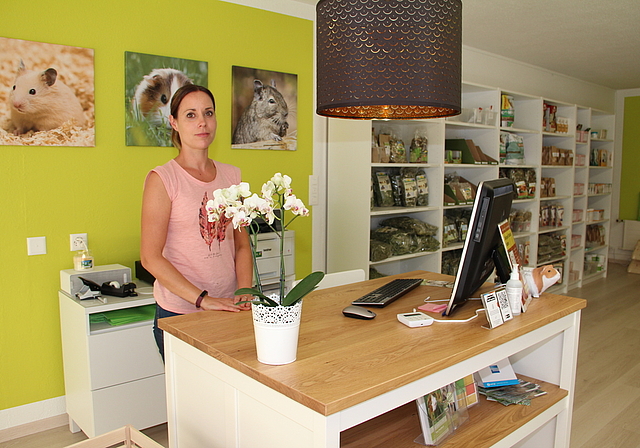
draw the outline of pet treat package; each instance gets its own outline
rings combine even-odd
[[[409,162],[414,163],[428,163],[428,139],[426,134],[426,130],[416,130],[415,135],[411,142],[409,151],[410,153]]]
[[[512,127],[514,122],[515,117],[514,100],[513,96],[502,94],[501,97],[501,127]]]
[[[440,249],[440,243],[434,235],[438,234],[438,227],[411,217],[405,216],[399,216],[385,219],[379,222],[379,227],[371,230],[370,237],[370,261],[374,262],[382,260],[391,256],[395,256],[427,251],[434,252]]]
[[[391,179],[387,173],[383,171],[376,171],[374,174],[373,182],[374,188],[374,196],[376,200],[376,204],[380,207],[390,207],[395,205],[394,197],[392,189]]]

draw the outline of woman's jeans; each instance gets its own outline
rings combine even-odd
[[[164,363],[164,347],[163,330],[158,328],[158,319],[174,316],[180,315],[181,314],[168,311],[162,308],[156,304],[156,311],[154,321],[153,331],[155,339],[157,345],[163,361]]]

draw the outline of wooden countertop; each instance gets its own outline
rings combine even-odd
[[[397,321],[396,314],[411,311],[421,305],[428,295],[433,299],[450,297],[451,289],[441,287],[420,286],[386,307],[375,310],[377,317],[372,320],[345,318],[340,311],[353,300],[389,281],[388,277],[313,292],[304,299],[297,360],[291,364],[279,366],[264,365],[257,361],[251,313],[202,312],[162,319],[160,328],[224,363],[324,415],[329,415],[393,390],[465,360],[586,307],[585,300],[560,295],[546,294],[532,302],[527,312],[493,330],[483,328],[487,323],[484,314],[467,323],[435,323],[429,327],[409,328]],[[426,278],[438,280],[452,280],[449,276],[414,270],[391,278]],[[470,301],[454,313],[452,319],[463,319],[473,316],[481,301]]]

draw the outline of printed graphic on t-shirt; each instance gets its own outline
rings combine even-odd
[[[214,223],[209,221],[206,209],[206,205],[209,200],[207,192],[205,192],[199,211],[199,216],[200,232],[204,241],[208,246],[210,251],[212,248],[212,244],[216,239],[220,242],[224,241],[226,234],[226,229],[231,220],[231,219],[224,216],[221,219]]]

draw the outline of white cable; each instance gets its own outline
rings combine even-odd
[[[449,302],[450,300],[449,298],[443,299],[433,299],[432,301],[430,296],[424,299],[425,304],[426,303],[445,302]],[[478,297],[476,298],[470,298],[467,300],[480,300],[482,299]]]
[[[480,312],[485,312],[487,311],[483,308],[479,308],[481,309],[477,309],[475,315],[467,319],[463,320],[448,320],[434,319],[435,322],[450,323],[463,323],[468,322],[478,317]]]

